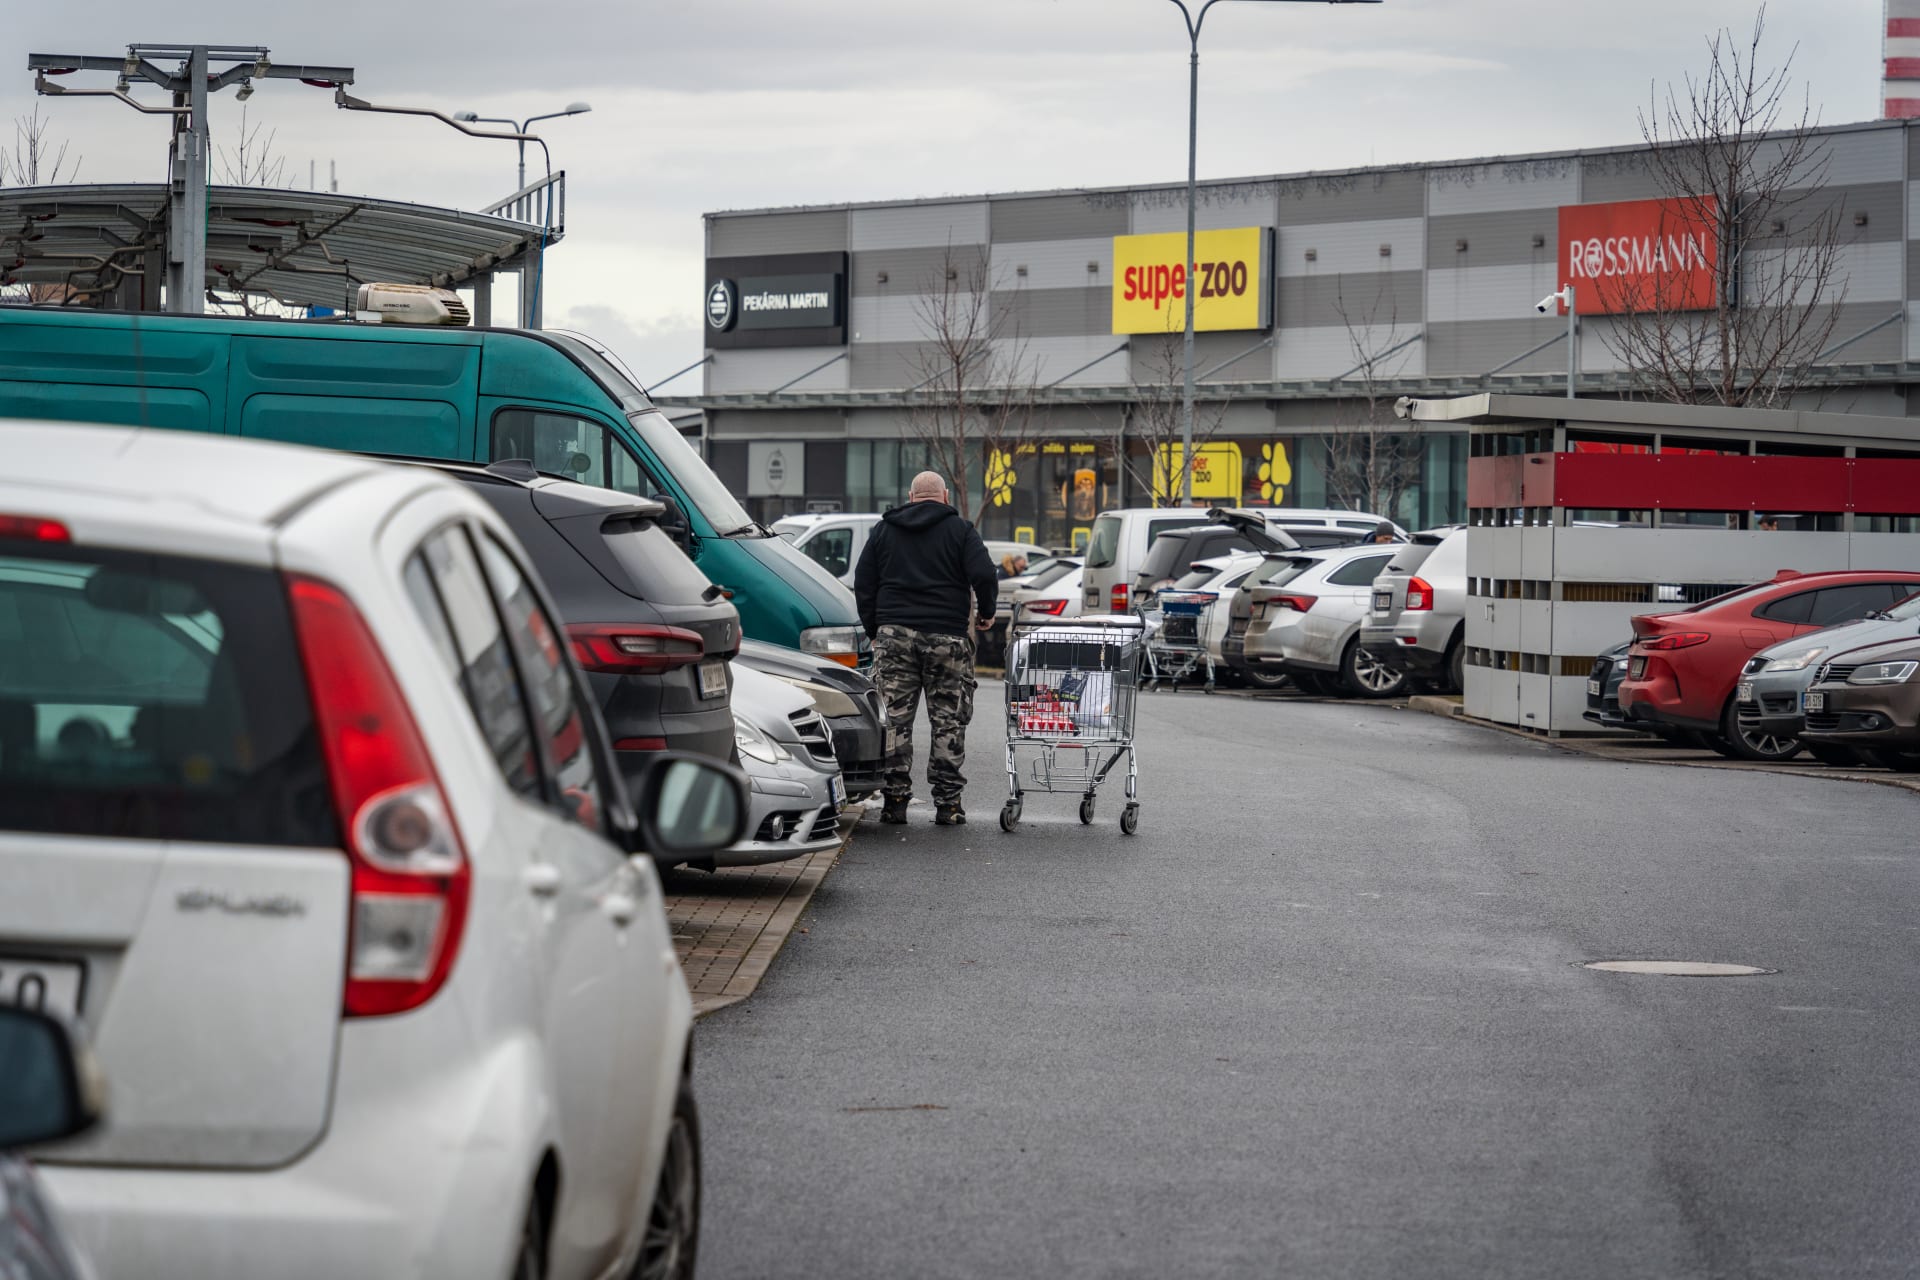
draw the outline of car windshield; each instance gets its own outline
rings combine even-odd
[[[1153,540],[1140,570],[1141,578],[1150,584],[1186,571],[1192,550],[1198,538],[1181,536],[1158,536]]]
[[[1196,565],[1187,572],[1173,584],[1176,590],[1192,590],[1203,586],[1214,578],[1221,571],[1217,565]]]
[[[1920,616],[1920,593],[1916,593],[1900,601],[1889,608],[1884,615],[1889,619],[1894,620],[1909,620]]]
[[[1097,569],[1109,567],[1114,564],[1117,554],[1121,517],[1114,515],[1102,515],[1095,520],[1086,556],[1087,567]]]
[[[646,446],[670,473],[687,497],[721,537],[773,536],[753,521],[732,493],[700,456],[691,442],[674,428],[664,414],[654,409],[631,411],[626,416]]]

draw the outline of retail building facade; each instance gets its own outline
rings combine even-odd
[[[1203,182],[1197,203],[1199,436],[1194,465],[1197,499],[1240,505],[1367,506],[1352,460],[1356,438],[1376,440],[1405,460],[1388,486],[1403,524],[1427,525],[1466,518],[1466,436],[1395,419],[1395,398],[1487,391],[1559,392],[1568,367],[1565,317],[1535,307],[1570,278],[1585,290],[1574,348],[1580,394],[1612,398],[1633,392],[1619,352],[1619,286],[1636,282],[1685,294],[1717,254],[1790,252],[1801,225],[1751,227],[1742,246],[1689,242],[1660,220],[1664,197],[1640,147]],[[1033,427],[1007,458],[971,458],[970,479],[987,533],[1063,546],[1082,538],[1093,508],[1146,503],[1156,465],[1142,440],[1179,394],[1186,210],[1184,186],[1149,186],[714,213],[705,216],[707,353],[701,393],[661,397],[667,404],[704,410],[710,460],[762,520],[810,509],[876,510],[895,502],[928,454],[910,419],[928,364],[930,302],[973,280],[984,281],[997,367],[1039,394]],[[1919,256],[1920,127],[1895,119],[1824,129],[1825,194],[1795,207],[1799,219],[1837,202],[1843,213],[1834,292],[1839,314],[1804,405],[1905,417],[1909,382],[1920,381]]]

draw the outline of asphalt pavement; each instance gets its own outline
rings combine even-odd
[[[864,825],[755,996],[702,1022],[695,1061],[707,1153],[701,1275],[715,1277],[1243,1276],[1364,1277],[1870,1277],[1920,1274],[1919,868],[1914,795],[1861,783],[1607,762],[1407,710],[1166,694],[1142,696],[1140,835],[1119,834],[1117,792],[1084,829],[1069,798],[1030,797],[1017,834],[1000,832],[1002,702],[988,683],[969,740],[969,827],[937,829],[923,805],[908,828]],[[1592,972],[1582,962],[1616,958],[1724,961],[1779,971],[1762,977],[1688,978]]]

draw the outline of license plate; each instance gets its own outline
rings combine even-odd
[[[1602,695],[1602,685],[1600,681],[1596,679],[1589,679],[1587,682],[1587,692],[1589,696],[1598,697]]]
[[[0,1004],[11,1004],[58,1013],[75,1020],[80,1012],[85,969],[79,962],[33,959],[0,955]]]
[[[1808,691],[1805,696],[1805,710],[1810,713],[1824,712],[1825,698],[1824,693],[1819,691]]]
[[[699,692],[703,699],[715,698],[725,695],[728,689],[728,679],[727,666],[724,660],[709,660],[701,663],[699,670]]]
[[[1754,698],[1754,688],[1752,682],[1741,682],[1737,685],[1736,700],[1740,702],[1752,702]]]
[[[829,777],[828,782],[828,788],[830,804],[837,812],[845,801],[842,777],[836,774]]]
[[[1377,612],[1386,612],[1391,610],[1392,604],[1392,591],[1375,591],[1373,595],[1373,609]]]

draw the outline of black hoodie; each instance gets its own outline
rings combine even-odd
[[[865,634],[872,638],[882,625],[895,624],[922,631],[967,635],[976,603],[979,617],[992,619],[997,599],[997,575],[990,556],[976,529],[948,504],[921,500],[887,511],[866,542],[856,569],[854,591]]]

